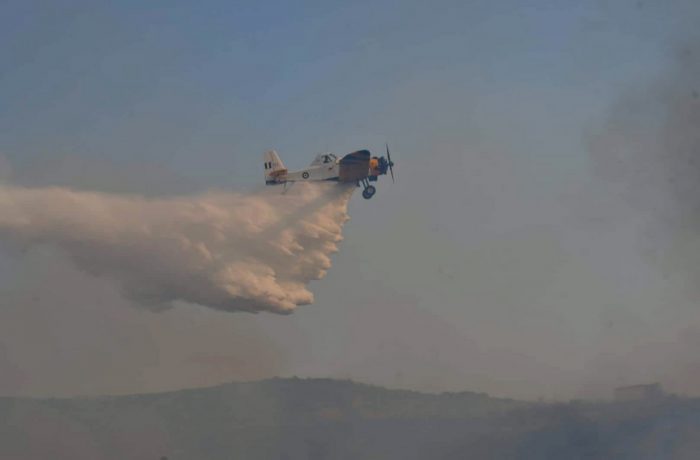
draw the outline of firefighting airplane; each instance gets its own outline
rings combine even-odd
[[[299,182],[326,181],[334,181],[342,183],[356,183],[358,187],[363,185],[362,197],[368,200],[372,198],[376,192],[376,187],[369,183],[378,181],[378,176],[385,175],[389,172],[394,182],[393,162],[387,144],[386,151],[386,157],[373,157],[368,150],[360,150],[346,155],[340,159],[332,153],[319,154],[307,169],[291,172],[286,168],[277,153],[273,150],[264,153],[265,185],[275,185]]]

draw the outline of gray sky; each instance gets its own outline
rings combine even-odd
[[[668,162],[657,152],[686,152],[699,145],[687,129],[667,127],[698,108],[675,103],[664,88],[680,88],[692,100],[691,88],[700,76],[691,62],[700,10],[693,1],[574,2],[307,2],[292,8],[282,3],[172,2],[159,6],[137,2],[3,2],[0,11],[0,73],[0,179],[30,186],[59,185],[108,192],[167,196],[211,189],[256,190],[261,182],[260,152],[275,147],[289,167],[301,167],[324,149],[343,154],[363,147],[379,151],[388,140],[397,158],[398,184],[383,182],[371,203],[354,196],[343,244],[326,279],[311,284],[317,301],[290,316],[227,314],[187,305],[158,314],[132,307],[109,282],[80,273],[62,253],[44,246],[24,252],[0,245],[0,394],[72,394],[151,391],[278,375],[331,376],[432,391],[466,389],[511,396],[556,398],[606,395],[611,386],[657,380],[676,391],[700,394],[696,352],[700,334],[694,266],[695,226],[666,223],[692,221],[697,208],[664,185],[686,157]],[[686,142],[651,146],[655,131]],[[628,152],[612,162],[611,152]]]

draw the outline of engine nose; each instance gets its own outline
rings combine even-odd
[[[379,165],[378,169],[380,170],[382,174],[386,174],[389,166],[389,161],[383,156],[379,158]]]

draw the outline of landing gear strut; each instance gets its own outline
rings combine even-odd
[[[376,189],[377,188],[372,185],[370,185],[368,180],[364,178],[361,182],[361,184],[364,188],[363,192],[362,193],[363,198],[367,200],[371,199],[375,194],[376,193]],[[360,183],[358,183],[359,187]]]

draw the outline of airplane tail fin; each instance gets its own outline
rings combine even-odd
[[[264,158],[265,179],[267,186],[284,182],[283,176],[287,174],[287,170],[279,156],[273,149],[264,153]]]

